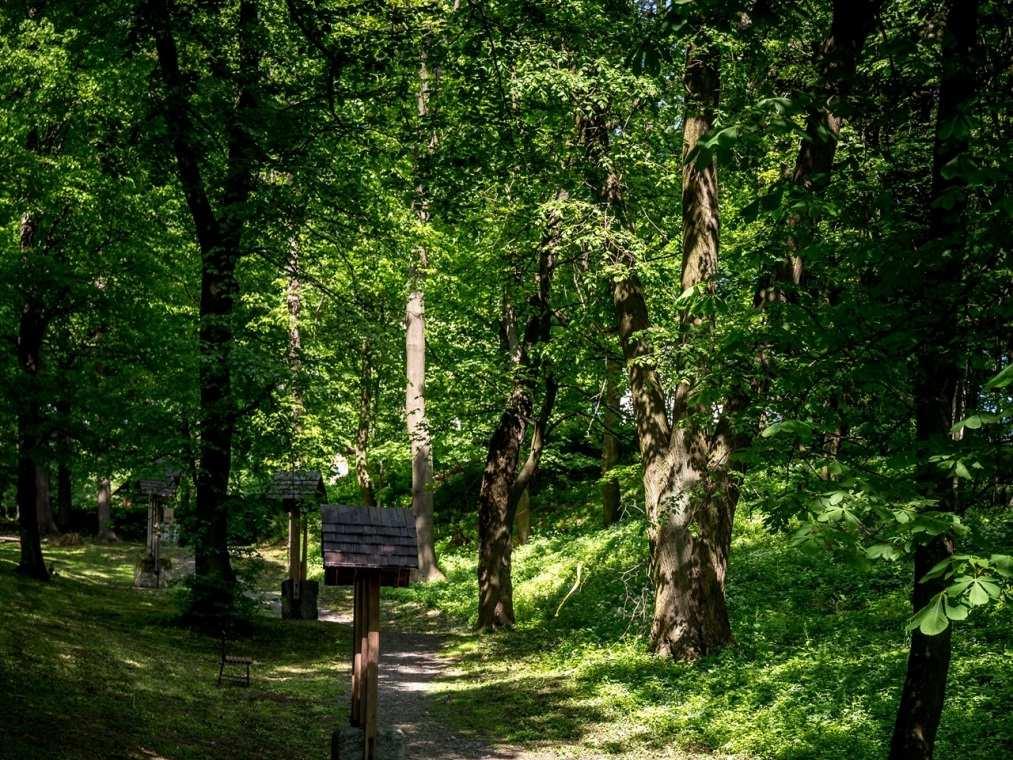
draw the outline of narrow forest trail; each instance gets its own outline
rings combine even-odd
[[[634,750],[624,753],[599,754],[575,745],[555,745],[551,747],[529,748],[496,742],[463,733],[448,725],[441,715],[439,686],[465,676],[462,670],[448,652],[449,645],[460,632],[445,631],[417,610],[406,612],[398,608],[397,603],[385,601],[381,626],[381,656],[379,674],[379,713],[381,725],[400,729],[406,735],[407,760],[717,760],[727,756],[689,754],[674,750]],[[319,620],[350,627],[352,623],[351,590],[319,605]],[[270,593],[264,596],[274,615],[281,616],[280,594]]]
[[[446,652],[450,634],[439,632],[400,631],[394,623],[381,629],[381,658],[379,672],[379,712],[381,724],[399,729],[406,735],[407,760],[543,760],[568,756],[490,743],[455,731],[441,720],[436,706],[439,699],[438,686],[440,682],[457,677],[455,665]],[[328,607],[321,605],[319,617],[321,621],[350,626],[352,622],[351,598],[349,594]],[[280,615],[280,599],[271,605]]]

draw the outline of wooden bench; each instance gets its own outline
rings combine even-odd
[[[240,683],[247,687],[250,686],[250,673],[251,667],[254,661],[249,657],[229,655],[227,651],[227,638],[226,631],[222,629],[220,640],[220,664],[217,684],[220,688],[223,679]],[[227,666],[235,668],[245,668],[245,675],[230,674],[224,673]]]

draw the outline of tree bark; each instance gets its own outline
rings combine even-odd
[[[50,485],[50,472],[48,464],[36,464],[35,470],[36,476],[36,508],[38,516],[39,528],[42,535],[54,535],[60,532],[54,518]]]
[[[512,600],[511,562],[512,544],[509,510],[512,484],[516,476],[517,463],[525,429],[525,420],[530,417],[532,410],[530,394],[522,384],[516,383],[491,439],[479,496],[479,551],[478,574],[479,596],[478,629],[489,630],[512,626],[515,621]]]
[[[240,1],[237,31],[239,64],[234,76],[237,94],[235,107],[226,116],[226,171],[219,213],[214,212],[202,175],[203,156],[190,116],[191,109],[186,81],[180,71],[169,0],[151,0],[149,7],[159,66],[166,93],[164,113],[175,156],[179,178],[194,224],[202,261],[199,333],[200,438],[194,533],[195,576],[205,589],[195,601],[194,615],[217,619],[231,608],[235,580],[228,549],[228,520],[227,495],[236,415],[232,390],[230,359],[234,339],[232,321],[238,290],[236,266],[241,254],[242,237],[258,154],[250,129],[257,106],[256,88],[260,61],[260,46],[256,37],[259,24],[257,4],[251,0]]]
[[[70,531],[72,518],[72,479],[71,470],[68,464],[64,462],[59,462],[57,468],[57,495],[56,524],[60,532]]]
[[[931,462],[931,456],[950,434],[958,404],[957,394],[964,362],[958,323],[955,315],[965,254],[965,215],[967,200],[960,174],[944,176],[944,169],[967,151],[969,138],[964,128],[954,128],[956,120],[968,111],[976,92],[974,56],[977,31],[978,0],[950,0],[943,34],[940,87],[933,155],[929,240],[922,248],[922,280],[916,308],[928,315],[918,358],[914,387],[919,489],[940,511],[955,512],[959,510],[954,482]],[[915,630],[912,634],[905,678],[891,742],[890,760],[931,760],[943,708],[951,651],[952,625],[932,637]],[[917,611],[946,586],[941,579],[921,581],[928,569],[954,553],[953,536],[942,535],[916,548],[912,608]],[[928,308],[922,298],[932,299]],[[939,202],[945,196],[951,203]]]
[[[17,405],[17,475],[16,498],[18,510],[20,545],[20,558],[17,570],[20,574],[41,580],[49,580],[49,573],[42,554],[38,502],[38,474],[44,442],[42,429],[43,411],[39,393],[37,376],[41,368],[43,343],[49,320],[41,296],[31,287],[26,290],[26,297],[20,315],[16,351],[18,363],[24,383]],[[20,251],[26,270],[30,269],[33,256],[46,254],[36,241],[38,220],[31,212],[22,216],[19,233]]]
[[[97,484],[97,503],[98,525],[97,539],[101,542],[113,543],[119,540],[112,528],[111,521],[111,485],[108,477],[99,477]]]
[[[368,466],[368,452],[372,411],[372,362],[371,347],[368,339],[363,339],[361,347],[359,387],[360,397],[358,413],[358,422],[354,446],[354,463],[357,481],[363,503],[368,506],[376,506],[375,492]]]
[[[411,455],[412,477],[412,506],[415,518],[418,547],[419,578],[424,581],[442,580],[444,576],[438,567],[434,544],[433,489],[433,462],[430,431],[426,410],[425,374],[426,368],[425,303],[423,288],[428,264],[428,252],[424,243],[415,247],[411,277],[413,285],[406,304],[406,415]],[[429,122],[430,77],[424,52],[419,70],[418,116],[424,133],[428,133],[425,150],[421,151],[416,164],[428,163],[436,146],[436,134]],[[418,182],[416,188],[415,211],[420,226],[428,225],[430,219],[429,196],[423,170],[417,164]]]
[[[617,434],[619,419],[618,375],[620,370],[620,365],[610,350],[606,350],[605,363],[605,391],[603,417],[603,431],[601,465],[602,473],[602,516],[603,526],[607,527],[618,522],[621,516],[621,494],[618,480],[609,474],[619,461],[619,444]]]
[[[609,235],[610,257],[627,270],[613,282],[613,298],[620,340],[626,362],[644,473],[643,477],[651,554],[650,574],[655,591],[651,638],[653,652],[685,661],[709,654],[731,641],[731,629],[724,596],[724,583],[734,510],[738,494],[729,475],[729,423],[723,421],[712,436],[697,418],[710,416],[689,405],[691,387],[684,381],[676,390],[671,420],[666,396],[643,332],[650,325],[642,283],[636,274],[633,254]],[[716,168],[712,160],[703,163],[698,159],[684,163],[682,289],[701,286],[713,291],[718,261],[719,223]],[[711,129],[720,91],[717,45],[703,36],[688,48],[685,73],[686,99],[683,156],[688,159]],[[604,181],[600,195],[608,213],[621,225],[623,214],[620,177],[611,174]],[[598,124],[584,133],[598,138],[600,154],[607,152],[607,124]],[[699,320],[684,314],[683,331],[701,326]]]
[[[791,182],[803,195],[812,195],[825,189],[829,182],[843,119],[839,114],[841,104],[851,93],[859,59],[868,35],[874,27],[882,0],[834,0],[830,33],[824,40],[818,52],[821,86],[814,94],[813,106],[806,118],[806,129],[791,176]],[[777,301],[794,301],[805,276],[804,251],[812,239],[814,223],[803,210],[792,214],[788,218],[787,256],[774,271],[763,271],[754,296],[755,305]]]
[[[555,381],[548,374],[541,432],[536,429],[537,439],[532,442],[533,459],[525,470],[524,479],[518,488],[518,462],[527,423],[533,415],[535,387],[541,370],[540,361],[532,355],[537,346],[549,342],[551,331],[550,293],[556,253],[560,240],[560,216],[554,212],[549,215],[547,229],[538,247],[538,267],[531,313],[526,322],[524,334],[512,354],[514,377],[512,390],[490,442],[478,500],[479,522],[479,610],[477,628],[491,630],[514,625],[511,572],[512,530],[517,502],[535,471],[544,441],[544,427],[554,403]],[[559,192],[556,200],[566,199],[566,193]],[[510,334],[511,326],[505,325],[505,333]]]
[[[57,478],[57,493],[55,519],[56,524],[61,532],[65,532],[70,529],[72,518],[72,472],[70,463],[73,455],[73,443],[69,428],[71,411],[70,403],[67,398],[61,397],[56,404],[56,409],[59,428],[58,437]]]

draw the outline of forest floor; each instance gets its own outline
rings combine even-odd
[[[251,596],[265,602],[249,635],[230,644],[232,653],[254,656],[252,687],[217,686],[218,639],[186,629],[177,622],[182,586],[158,592],[132,589],[133,568],[144,547],[134,542],[111,545],[45,546],[45,553],[56,573],[50,584],[39,584],[14,575],[19,545],[10,535],[0,541],[0,606],[4,611],[0,635],[0,756],[3,760],[132,758],[153,760],[196,760],[218,755],[237,758],[320,758],[327,757],[331,731],[347,719],[350,635],[350,598],[346,589],[322,588],[320,621],[280,621],[274,602],[283,572],[282,547],[262,547],[259,559],[245,562],[258,568]],[[538,760],[604,757],[563,741],[499,744],[494,735],[449,721],[447,686],[475,677],[458,668],[449,652],[474,635],[410,598],[384,599],[380,688],[381,723],[399,728],[406,734],[409,760]],[[177,567],[191,561],[185,550],[166,550]],[[624,757],[692,757],[635,751]]]
[[[691,666],[660,661],[648,654],[643,636],[649,592],[643,572],[645,543],[641,524],[633,519],[608,529],[596,528],[590,510],[562,508],[535,516],[535,539],[514,553],[516,630],[480,637],[470,630],[475,604],[473,546],[446,543],[439,546],[447,582],[383,591],[380,720],[405,731],[412,759],[525,760],[616,758],[748,758],[758,760],[878,760],[883,756],[904,664],[907,572],[903,566],[858,568],[802,554],[788,541],[745,517],[738,522],[728,593],[737,642],[727,651]],[[58,575],[47,585],[16,577],[17,542],[0,540],[0,758],[154,758],[192,760],[218,755],[239,758],[325,758],[332,730],[347,719],[350,638],[347,589],[321,588],[319,621],[283,622],[271,607],[283,574],[284,546],[259,547],[259,556],[238,563],[261,610],[249,635],[233,643],[233,652],[255,657],[251,688],[216,688],[218,641],[178,624],[182,586],[158,592],[133,590],[133,568],[142,550],[140,543],[45,547]],[[959,625],[938,757],[991,760],[1013,744],[1013,654],[1009,649],[1010,608],[1002,606]],[[988,546],[1009,544],[1009,525],[981,523],[976,532]],[[311,577],[320,577],[319,559],[311,552]]]

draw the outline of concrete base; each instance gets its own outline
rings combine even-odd
[[[318,602],[319,584],[315,581],[303,581],[300,585],[300,593],[298,598],[294,597],[291,580],[285,580],[282,585],[281,601],[282,607],[282,619],[290,619],[315,620],[319,618]]]
[[[164,557],[160,559],[160,572],[156,573],[155,563],[152,557],[144,557],[135,568],[134,588],[165,588],[170,578],[172,564],[170,560]]]
[[[363,730],[357,727],[345,726],[332,733],[331,760],[361,760],[363,753]],[[375,760],[406,760],[406,743],[404,734],[400,729],[390,728],[380,728],[377,734]]]

